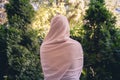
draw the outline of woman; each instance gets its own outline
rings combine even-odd
[[[44,75],[44,80],[79,80],[79,76],[80,77],[83,65],[83,51],[81,46],[80,43],[70,38],[70,30],[68,21],[66,17],[62,15],[56,15],[51,21],[51,26],[49,32],[43,42],[40,49],[40,55],[42,67]]]

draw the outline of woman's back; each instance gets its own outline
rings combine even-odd
[[[61,15],[58,15],[54,17],[51,22],[51,28],[49,32],[41,46],[40,51],[41,62],[44,75],[45,80],[79,80],[79,79],[81,72],[83,64],[83,51],[81,46],[80,43],[74,40],[69,37],[69,25],[66,17]]]

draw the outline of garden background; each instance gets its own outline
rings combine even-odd
[[[68,19],[70,24],[71,31],[70,29],[71,37],[72,38],[78,41],[82,44],[84,52],[84,65],[82,73],[81,78],[80,80],[119,80],[120,78],[120,29],[118,24],[117,26],[117,17],[119,16],[114,15],[114,13],[108,9],[104,0],[91,0],[87,1],[81,0],[9,0],[9,3],[6,4],[5,7],[7,15],[7,20],[4,24],[0,25],[0,80],[44,80],[40,62],[39,48],[50,27],[50,19],[58,13],[65,15]]]

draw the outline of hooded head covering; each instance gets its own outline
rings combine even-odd
[[[70,30],[68,21],[66,17],[62,15],[59,15],[55,16],[51,21],[51,25],[50,23],[51,27],[50,30],[44,41],[45,43],[50,44],[48,43],[53,43],[65,41],[69,38],[70,34],[69,30]]]
[[[81,73],[83,62],[82,48],[80,44],[76,41],[71,39],[70,37],[70,33],[69,29],[70,30],[68,21],[66,17],[62,15],[58,15],[54,17],[53,17],[51,21],[51,26],[49,31],[41,46],[40,51],[40,53],[41,63],[44,75],[44,79],[47,80],[72,80],[68,77],[65,78],[65,75],[69,74],[69,72],[74,71],[79,71],[78,73],[80,74]],[[77,74],[77,76],[78,80],[80,75],[78,76]],[[77,79],[73,79],[76,80],[77,80]],[[71,75],[73,75],[72,73]]]

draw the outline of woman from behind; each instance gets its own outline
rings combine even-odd
[[[70,38],[70,32],[69,23],[66,17],[62,15],[56,15],[56,16],[52,18],[51,22],[51,26],[49,31],[42,44],[40,48],[40,56],[42,68],[44,76],[44,80],[79,80],[79,76],[80,77],[83,65],[83,52],[82,47],[80,43]]]

